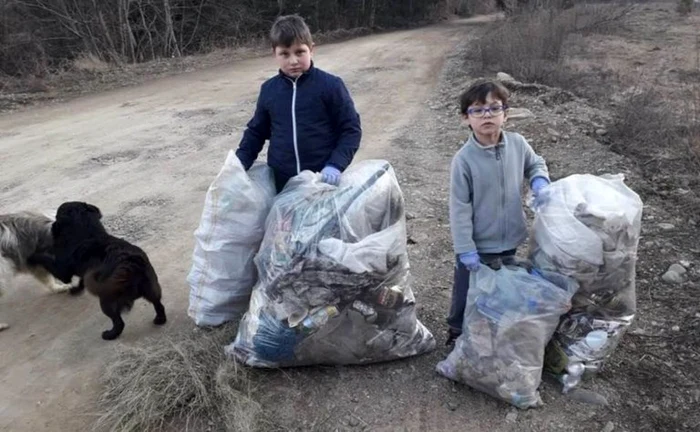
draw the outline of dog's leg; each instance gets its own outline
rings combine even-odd
[[[14,266],[7,260],[4,257],[0,256],[0,297],[2,297],[2,293],[4,288],[8,286],[11,279],[14,276],[15,272]],[[9,328],[9,324],[0,322],[0,332],[5,330]]]
[[[14,265],[10,261],[4,257],[0,256],[0,298],[2,295],[2,291],[11,284],[10,283],[16,272]]]
[[[73,270],[61,265],[52,257],[43,253],[41,254],[35,254],[30,256],[27,261],[30,265],[42,267],[63,283],[70,284],[74,275]]]
[[[153,304],[156,314],[156,316],[152,322],[156,325],[163,325],[167,321],[165,309],[161,302],[161,289],[154,272],[151,276],[143,279],[137,283],[137,290],[141,296]]]
[[[58,293],[68,291],[73,288],[71,283],[63,283],[53,277],[51,277],[51,281],[50,288],[54,293]]]
[[[30,267],[30,271],[35,278],[47,287],[53,292],[56,293],[67,291],[71,288],[71,284],[64,284],[58,280],[44,268],[40,266],[33,266],[35,267]]]
[[[113,328],[102,332],[102,338],[105,340],[113,340],[119,337],[123,330],[125,325],[121,317],[118,304],[101,298],[99,303],[104,314],[108,316],[112,320]]]
[[[165,309],[161,302],[160,297],[154,293],[146,293],[144,298],[153,304],[156,314],[156,316],[152,322],[156,325],[161,325],[165,324],[167,320],[166,315]]]
[[[154,318],[153,323],[157,325],[161,325],[165,324],[167,320],[165,310],[160,300],[155,300],[157,301],[153,302],[154,308],[156,313],[156,317]]]

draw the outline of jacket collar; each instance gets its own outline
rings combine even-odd
[[[505,132],[503,130],[501,133],[499,142],[495,145],[485,146],[480,143],[476,138],[475,133],[471,133],[468,139],[468,144],[472,144],[476,147],[482,150],[492,150],[498,147],[504,147],[507,141]]]
[[[311,62],[310,68],[296,79],[297,83],[299,83],[305,80],[306,79],[316,71],[313,60]],[[290,77],[283,73],[281,69],[278,69],[278,76],[288,81],[294,81],[294,78]]]

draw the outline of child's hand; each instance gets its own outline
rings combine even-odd
[[[532,180],[531,187],[534,196],[537,198],[543,188],[550,184],[548,180],[543,177],[537,177]]]
[[[529,205],[535,210],[542,208],[546,204],[549,199],[549,194],[546,187],[550,184],[548,180],[542,177],[537,177],[532,180],[531,184],[531,188],[533,197],[532,203]]]
[[[336,168],[332,166],[328,165],[321,171],[322,177],[322,181],[328,184],[337,186],[339,184],[341,176],[341,172]]]
[[[480,266],[480,257],[477,251],[470,251],[472,252],[463,253],[459,255],[459,261],[465,266],[467,270],[471,272],[475,272],[479,270]]]

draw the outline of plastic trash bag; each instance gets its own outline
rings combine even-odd
[[[634,318],[636,311],[635,274],[641,226],[643,203],[637,194],[624,184],[624,176],[620,174],[597,176],[587,174],[570,176],[552,183],[544,191],[547,198],[542,206],[535,209],[535,219],[530,247],[530,257],[537,267],[568,275],[580,282],[580,289],[572,301],[572,309],[563,319],[547,349],[546,362],[547,370],[559,376],[566,392],[578,384],[583,376],[597,371],[602,367],[605,359],[612,353]]]
[[[542,402],[538,389],[543,371],[544,349],[559,323],[560,317],[570,309],[572,297],[579,285],[572,279],[556,273],[527,269],[521,266],[505,265],[496,270],[482,264],[479,270],[470,274],[470,286],[467,297],[462,334],[458,337],[453,350],[446,359],[438,363],[437,372],[452,380],[463,383],[522,409],[541,406]]]
[[[253,291],[249,309],[242,320],[236,340],[225,349],[228,353],[247,365],[259,367],[281,367],[317,364],[360,364],[384,361],[418,355],[435,349],[434,336],[416,319],[415,300],[408,282],[409,268],[406,244],[404,201],[393,170],[386,161],[373,160],[357,163],[345,172],[338,187],[322,183],[318,174],[306,170],[292,179],[275,201],[268,218],[265,236],[255,260],[260,279]]]
[[[188,315],[200,326],[216,326],[240,317],[247,309],[252,289],[258,279],[253,259],[263,238],[265,221],[276,193],[272,171],[266,164],[257,162],[246,172],[233,150],[229,151],[225,163],[207,191],[199,227],[194,231],[195,241],[191,270],[186,278],[190,288]]]

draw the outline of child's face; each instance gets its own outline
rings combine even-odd
[[[288,47],[278,46],[274,48],[274,55],[278,65],[282,72],[290,77],[297,78],[305,72],[309,70],[313,54],[313,46],[309,47],[308,45],[296,43]]]
[[[506,119],[506,115],[503,102],[499,99],[495,99],[491,93],[489,93],[484,104],[476,102],[469,106],[467,114],[464,114],[464,119],[478,135],[488,136],[500,133],[502,126]],[[487,108],[491,108],[493,111],[483,111]],[[496,114],[493,113],[494,108],[498,113]]]

